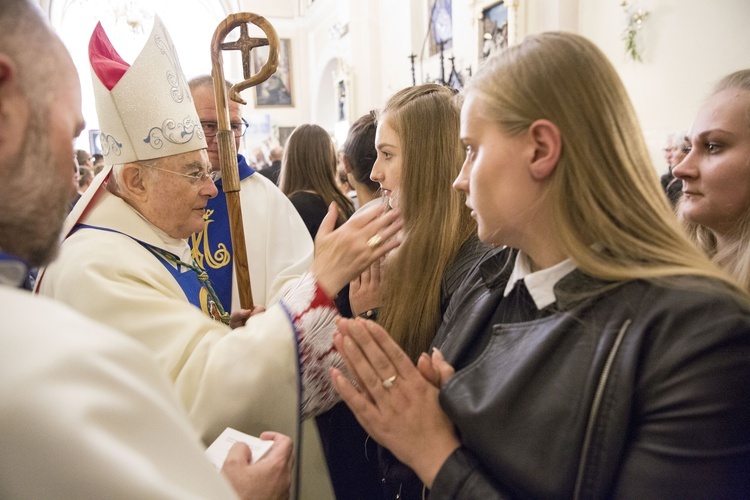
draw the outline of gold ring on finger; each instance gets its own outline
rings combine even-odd
[[[368,239],[367,244],[372,250],[374,250],[381,246],[383,241],[382,237],[378,234],[375,234],[375,235]]]

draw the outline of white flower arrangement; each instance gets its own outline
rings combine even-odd
[[[635,61],[642,62],[641,54],[637,45],[636,37],[638,32],[642,27],[644,20],[649,16],[649,12],[641,8],[637,8],[629,3],[628,0],[622,0],[621,7],[625,13],[627,25],[622,34],[622,39],[625,45],[625,54]]]

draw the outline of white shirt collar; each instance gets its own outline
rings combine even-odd
[[[146,217],[136,210],[134,209],[137,214],[144,220],[159,237],[163,243],[162,248],[176,256],[184,262],[188,263],[192,262],[192,256],[190,247],[186,240],[172,237],[149,221]]]
[[[577,268],[574,262],[569,258],[551,267],[534,272],[531,271],[531,265],[529,257],[524,253],[519,251],[517,255],[514,267],[504,292],[504,296],[508,296],[517,281],[523,279],[526,287],[535,303],[536,307],[540,310],[556,302],[556,298],[554,292],[554,287],[558,281]]]

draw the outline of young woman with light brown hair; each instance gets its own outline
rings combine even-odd
[[[338,225],[343,224],[354,212],[353,202],[341,191],[336,181],[336,170],[337,160],[335,147],[329,134],[322,127],[312,124],[305,124],[297,127],[289,137],[285,148],[279,182],[280,188],[289,198],[301,216],[314,240],[328,207],[333,201],[337,206],[339,214]]]
[[[377,157],[370,177],[380,184],[386,203],[400,211],[404,221],[403,241],[399,251],[391,254],[382,266],[382,297],[361,306],[353,301],[353,312],[358,313],[378,307],[378,320],[414,360],[428,348],[441,322],[450,297],[471,265],[487,250],[475,237],[476,227],[465,204],[465,196],[451,189],[452,182],[458,173],[465,156],[459,137],[459,108],[453,91],[437,84],[424,84],[404,89],[392,96],[378,114],[375,141]],[[372,279],[377,267],[365,279]],[[357,294],[355,282],[352,293]]]
[[[380,264],[375,264],[351,285],[352,312],[378,321],[389,331],[395,340],[414,360],[428,348],[440,325],[450,299],[467,273],[488,249],[476,237],[476,226],[465,204],[465,196],[451,189],[453,180],[460,170],[465,154],[459,139],[459,105],[452,90],[436,84],[424,84],[403,89],[391,97],[377,115],[375,138],[377,156],[370,178],[379,183],[386,203],[401,213],[404,223],[401,247]],[[383,498],[422,498],[423,483],[405,466],[382,450],[378,455]]]

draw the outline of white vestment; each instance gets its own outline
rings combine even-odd
[[[173,252],[154,228],[126,203],[102,187],[79,221],[87,225],[114,230],[81,229],[64,239],[58,259],[39,275],[39,292],[64,302],[86,315],[124,332],[148,347],[173,383],[185,410],[207,445],[228,426],[256,436],[267,429],[289,435],[302,452],[295,464],[301,463],[300,498],[332,498],[332,489],[314,420],[304,421],[302,443],[299,438],[300,406],[300,386],[305,384],[305,392],[316,384],[306,384],[304,373],[301,383],[297,341],[312,343],[314,353],[331,351],[335,311],[333,306],[310,308],[314,287],[296,284],[294,300],[272,306],[264,313],[250,318],[245,326],[234,330],[212,319],[188,302],[184,292],[159,259],[134,239]],[[318,385],[330,384],[324,363],[311,376]],[[292,321],[304,311],[312,311],[307,324],[294,325]],[[330,386],[320,391],[331,393]]]
[[[78,314],[65,306],[8,286],[0,286],[0,300],[6,313],[0,331],[0,481],[0,498],[132,498],[147,499],[176,498],[213,499],[236,498],[230,486],[204,456],[200,440],[148,350],[125,336]]]
[[[272,305],[278,301],[285,286],[311,269],[314,251],[313,242],[300,216],[285,194],[268,179],[256,173],[241,181],[240,186],[240,204],[242,210],[249,271],[253,300],[256,305]],[[236,276],[232,283],[232,298],[231,311],[239,310],[239,299]]]

